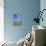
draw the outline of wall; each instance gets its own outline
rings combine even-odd
[[[46,9],[46,0],[40,0],[40,8],[41,10]],[[46,11],[43,14],[42,16],[44,20],[43,20],[43,22],[42,21],[40,21],[40,25],[45,26],[46,27]],[[45,41],[46,41],[46,40]],[[46,43],[46,42],[45,42]]]
[[[4,41],[4,10],[3,6],[4,6],[3,0],[0,0],[0,42]]]
[[[39,11],[40,7],[40,1],[38,0],[4,0],[4,22],[5,30],[4,28],[5,33],[4,31],[5,36],[5,40],[10,41],[17,41],[21,38],[25,36],[31,29],[32,28],[32,24],[34,24],[33,21],[34,17],[36,17],[36,16],[35,12]],[[14,12],[15,12],[22,15],[22,26],[18,27],[15,27],[11,24],[13,23],[13,19],[12,16]]]
[[[40,3],[40,7],[41,11],[44,9],[46,9],[46,0],[41,0]],[[45,21],[46,17],[46,11],[44,11],[43,14],[43,16],[42,16],[44,20],[43,19],[43,23],[41,20],[40,25],[46,26],[46,19]]]

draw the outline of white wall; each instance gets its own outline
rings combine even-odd
[[[4,40],[4,7],[3,9],[4,4],[4,0],[0,0],[0,42],[3,42]]]

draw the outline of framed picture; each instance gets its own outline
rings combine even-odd
[[[16,26],[21,26],[22,24],[22,15],[17,14],[13,14],[13,25]]]

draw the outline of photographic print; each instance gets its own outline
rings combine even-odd
[[[13,14],[13,25],[16,26],[21,26],[22,24],[22,16],[18,14]]]

